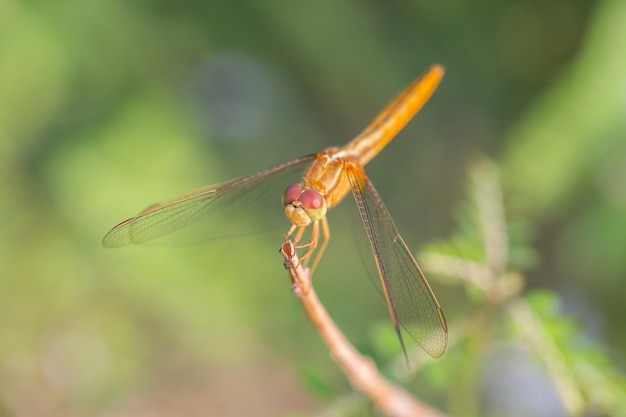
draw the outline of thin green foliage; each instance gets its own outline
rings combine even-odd
[[[471,182],[468,192],[469,197],[462,205],[459,230],[450,241],[429,246],[421,257],[426,271],[447,277],[445,282],[455,282],[464,286],[474,303],[468,313],[451,321],[451,334],[457,329],[464,333],[454,338],[458,344],[450,350],[461,350],[471,357],[463,357],[463,362],[475,362],[477,366],[469,367],[471,375],[461,375],[469,368],[458,361],[452,361],[458,366],[454,379],[478,381],[490,357],[489,353],[511,343],[524,346],[532,352],[532,358],[542,365],[568,415],[578,415],[588,412],[620,416],[626,408],[626,377],[609,353],[603,341],[590,337],[588,331],[571,316],[566,315],[560,307],[560,297],[557,292],[545,289],[524,291],[523,287],[527,285],[524,272],[538,260],[537,252],[531,245],[532,225],[519,221],[511,222],[506,220],[497,167],[492,162],[484,160],[478,162],[470,171]],[[481,404],[475,404],[474,414],[483,412]],[[453,369],[443,363],[443,367],[454,373]],[[493,213],[500,213],[503,217],[494,217]],[[481,384],[476,384],[474,389],[479,390]]]

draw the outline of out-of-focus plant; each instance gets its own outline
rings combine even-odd
[[[522,271],[531,267],[537,256],[530,243],[529,226],[523,227],[517,221],[507,221],[500,185],[498,168],[492,162],[481,160],[471,169],[471,204],[465,205],[458,234],[447,243],[430,246],[422,256],[425,270],[462,282],[475,302],[475,307],[463,320],[463,325],[454,322],[451,327],[459,332],[455,338],[468,356],[463,360],[475,364],[470,368],[476,373],[463,377],[463,370],[450,378],[453,386],[460,381],[473,381],[462,391],[466,394],[458,401],[451,398],[451,414],[478,415],[485,412],[479,408],[471,409],[463,398],[473,398],[470,404],[475,404],[482,385],[485,365],[499,348],[512,344],[521,346],[536,363],[541,363],[556,392],[567,415],[577,416],[584,413],[622,415],[626,412],[626,376],[618,370],[617,364],[601,341],[592,339],[585,330],[559,308],[559,294],[547,289],[523,291],[524,277]]]

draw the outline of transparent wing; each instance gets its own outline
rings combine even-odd
[[[442,311],[437,300],[424,275],[399,233],[387,209],[375,188],[366,176],[362,167],[356,165],[347,167],[347,172],[358,211],[366,232],[375,262],[365,263],[369,269],[375,269],[373,275],[380,277],[380,285],[376,285],[386,300],[392,320],[403,349],[406,352],[400,329],[400,325],[411,335],[428,354],[436,358],[444,353],[447,343],[447,325]]]
[[[216,185],[208,186],[185,195],[155,204],[133,217],[117,225],[105,235],[102,242],[105,247],[112,248],[135,244],[148,243],[162,245],[176,245],[200,242],[221,237],[243,235],[272,229],[282,224],[288,226],[288,221],[283,213],[281,199],[283,191],[289,184],[300,181],[305,167],[316,155],[308,155],[261,171],[254,174]]]

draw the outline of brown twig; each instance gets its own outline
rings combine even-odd
[[[307,315],[329,348],[331,356],[347,376],[352,386],[366,395],[382,413],[388,416],[401,417],[407,416],[444,417],[442,413],[420,402],[402,389],[392,384],[381,376],[373,362],[361,355],[347,339],[330,317],[318,298],[311,284],[310,270],[303,267],[300,263],[293,243],[288,240],[281,247],[285,267],[290,274],[293,291],[298,297]]]

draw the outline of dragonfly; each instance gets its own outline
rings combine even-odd
[[[327,211],[342,201],[346,195],[352,194],[365,231],[363,235],[364,245],[370,253],[366,264],[376,286],[384,298],[405,358],[407,353],[402,333],[402,328],[431,356],[437,358],[444,353],[447,343],[447,324],[442,310],[424,274],[399,233],[386,206],[363,168],[383,149],[426,103],[438,86],[444,74],[444,68],[436,63],[391,100],[363,131],[343,147],[331,147],[317,153],[294,159],[244,177],[199,189],[178,197],[157,203],[111,229],[103,238],[103,247],[112,248],[136,244],[183,244],[228,236],[243,235],[275,227],[277,216],[285,226],[285,216],[290,223],[282,241],[292,240],[296,249],[303,252],[299,259],[313,271],[321,259],[330,239],[330,229],[326,215]],[[279,200],[281,195],[284,216],[266,215],[268,198]],[[255,223],[255,217],[266,219]]]

